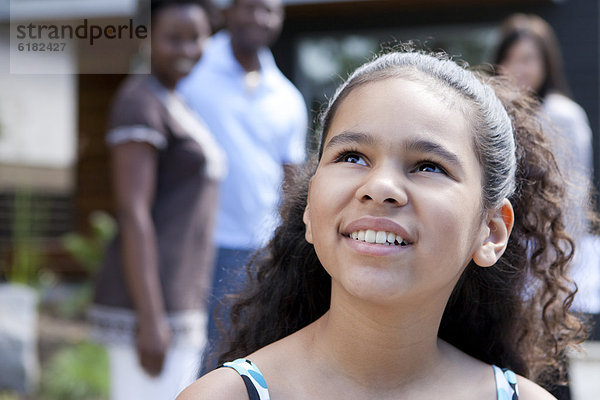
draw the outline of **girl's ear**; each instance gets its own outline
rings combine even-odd
[[[473,256],[473,260],[478,266],[487,267],[494,265],[504,252],[507,246],[508,240],[514,224],[514,212],[511,204],[508,199],[504,199],[501,205],[498,209],[489,212],[486,225],[487,236],[479,247],[477,247]]]
[[[307,202],[303,215],[303,221],[305,225],[305,238],[308,243],[314,244],[312,240],[312,235],[310,217],[310,195],[307,195]],[[312,178],[310,182],[309,180],[309,188],[308,192],[310,193],[310,187],[312,183]]]
[[[305,238],[307,242],[313,244],[312,240],[312,236],[310,220],[310,210],[308,202],[307,205],[304,211],[303,218],[303,219],[305,226]]]

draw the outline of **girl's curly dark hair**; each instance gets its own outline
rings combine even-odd
[[[471,262],[466,268],[448,301],[437,336],[484,362],[506,367],[549,388],[564,378],[565,353],[569,345],[585,339],[584,324],[569,312],[576,288],[566,274],[574,249],[574,242],[565,230],[564,217],[565,192],[563,179],[536,115],[538,107],[534,100],[516,89],[505,79],[471,72],[444,57],[411,51],[392,53],[379,57],[357,70],[337,91],[323,114],[321,147],[339,103],[355,88],[373,81],[396,77],[418,80],[446,93],[457,93],[467,102],[463,110],[474,131],[474,146],[484,173],[482,199],[483,209],[493,209],[505,196],[511,201],[515,214],[515,222],[506,251],[492,268],[481,268]],[[282,221],[269,244],[255,255],[249,267],[250,281],[244,292],[233,297],[235,302],[231,310],[231,332],[222,343],[221,362],[247,355],[310,324],[326,312],[330,303],[331,279],[320,263],[312,245],[305,241],[305,227],[302,219],[307,200],[309,178],[314,174],[318,160],[315,156],[298,174],[294,183],[287,187],[280,212]]]

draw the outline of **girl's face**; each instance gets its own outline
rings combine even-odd
[[[159,10],[158,15],[154,18],[152,28],[152,63],[153,73],[158,76],[165,85],[172,87],[182,78],[186,76],[201,57],[204,44],[211,33],[209,19],[203,8],[192,4],[167,6]]]
[[[448,104],[462,102],[456,98],[444,102],[439,98],[450,98],[447,91],[441,94],[420,83],[399,78],[391,78],[362,86],[352,91],[338,108],[325,141],[322,157],[310,184],[307,208],[304,217],[307,240],[312,243],[322,264],[332,277],[334,288],[339,287],[354,296],[378,302],[392,302],[404,298],[419,299],[441,294],[447,299],[464,268],[485,241],[490,232],[481,215],[482,171],[473,149],[471,128],[458,108]]]
[[[525,37],[518,40],[508,49],[505,60],[501,65],[503,73],[513,76],[522,88],[536,91],[540,90],[544,82],[546,73],[545,69],[543,56],[534,39],[529,37]]]

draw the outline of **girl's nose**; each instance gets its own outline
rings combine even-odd
[[[373,201],[380,204],[388,204],[394,206],[403,206],[407,204],[408,198],[401,175],[397,170],[389,168],[375,168],[365,177],[365,181],[357,190],[355,195],[358,200],[362,202]]]

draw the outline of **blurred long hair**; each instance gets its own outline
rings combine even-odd
[[[501,27],[501,37],[496,51],[495,64],[500,65],[507,59],[509,50],[522,39],[531,39],[535,44],[543,58],[545,72],[545,76],[541,87],[535,92],[541,101],[550,93],[558,93],[570,98],[571,94],[564,72],[564,65],[558,40],[553,29],[545,20],[538,16],[533,14],[525,14],[517,13],[506,18]]]

